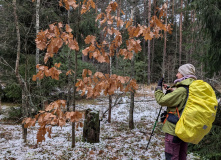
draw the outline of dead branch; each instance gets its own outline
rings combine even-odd
[[[111,109],[117,105],[117,104],[121,104],[118,102],[122,101],[122,95],[125,93],[120,93],[122,94],[118,94],[117,98],[116,98],[113,106],[111,106]],[[104,117],[104,115],[108,112],[109,108],[103,113],[102,118],[100,121],[102,121]]]

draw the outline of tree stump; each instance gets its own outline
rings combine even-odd
[[[83,132],[83,140],[84,142],[95,143],[99,143],[100,126],[99,115],[99,111],[92,111],[91,109],[87,109],[89,110],[86,110],[84,123]]]

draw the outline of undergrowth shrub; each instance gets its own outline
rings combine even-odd
[[[3,101],[10,102],[15,102],[20,103],[22,98],[22,92],[19,85],[16,83],[14,82],[6,86],[6,88],[4,90],[5,95],[3,97]]]
[[[10,109],[8,111],[8,119],[13,120],[17,120],[21,118],[22,116],[22,112],[21,107],[10,107]]]

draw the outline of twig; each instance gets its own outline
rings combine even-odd
[[[214,82],[220,86],[221,86],[221,83],[218,81],[214,79],[212,79],[206,78],[210,81],[213,81]]]
[[[145,100],[133,101],[136,102],[146,102],[155,101],[155,99],[151,99],[149,100]],[[127,102],[125,103],[118,103],[121,104],[126,104],[131,102]]]
[[[125,93],[122,93],[118,95],[114,103],[114,105],[113,106],[111,106],[111,109],[116,106],[117,104],[119,104],[119,103],[122,99],[119,100],[119,98],[122,98],[121,96]],[[103,113],[102,118],[100,121],[102,121],[104,116],[109,109],[109,108]],[[119,101],[118,101],[119,100]]]
[[[0,124],[5,124],[6,125],[7,124],[12,125],[17,123],[23,119],[24,118],[26,117],[22,117],[17,120],[18,121],[12,122],[0,122]]]

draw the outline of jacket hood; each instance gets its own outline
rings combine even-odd
[[[175,85],[175,87],[177,87],[185,85],[185,86],[188,85],[188,86],[196,79],[189,78],[187,79],[186,79],[180,82],[177,82]]]

